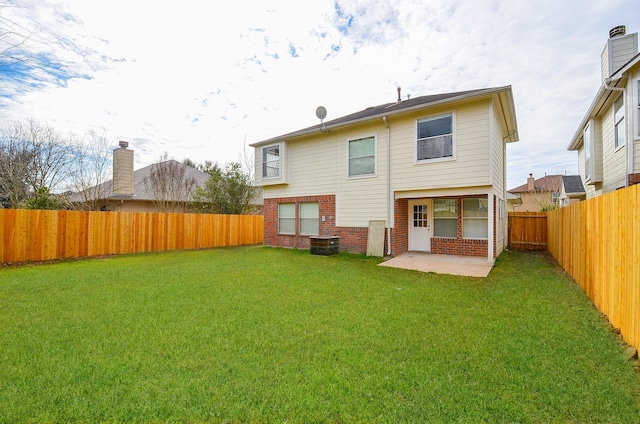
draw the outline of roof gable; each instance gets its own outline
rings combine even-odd
[[[562,175],[550,175],[534,180],[534,192],[559,192],[561,188],[563,177]],[[526,183],[522,185],[507,191],[510,193],[527,193],[532,191],[528,189],[528,184]]]

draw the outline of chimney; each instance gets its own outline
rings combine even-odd
[[[605,80],[615,73],[633,57],[638,53],[638,33],[626,35],[626,27],[623,25],[612,28],[609,32],[609,38],[606,43],[601,56],[601,69],[602,79]]]
[[[401,103],[401,87],[397,87],[397,95],[398,95],[397,99],[397,103]]]
[[[112,185],[113,195],[120,196],[133,196],[133,173],[134,151],[128,149],[128,142],[124,141],[119,141],[119,147],[113,151],[113,181]]]
[[[530,191],[534,191],[535,189],[535,180],[532,173],[530,173],[528,178],[527,179],[527,190]]]

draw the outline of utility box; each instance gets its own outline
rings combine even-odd
[[[323,255],[325,256],[337,254],[339,250],[339,236],[327,236],[323,237],[319,236],[315,236],[310,238],[310,253],[314,255]]]

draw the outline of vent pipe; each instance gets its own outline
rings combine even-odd
[[[397,103],[400,103],[401,101],[401,87],[397,87],[397,95],[398,95],[397,99]]]
[[[609,38],[613,38],[619,36],[624,36],[626,33],[626,26],[624,25],[620,25],[613,28],[609,31]]]

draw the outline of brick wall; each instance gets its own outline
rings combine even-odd
[[[299,204],[307,202],[318,202],[320,219],[319,236],[339,236],[340,251],[346,251],[354,253],[367,252],[368,227],[336,227],[335,222],[335,195],[322,195],[318,196],[286,197],[269,199],[264,199],[264,222],[265,228],[264,245],[271,246],[293,247],[301,249],[310,249],[309,235],[299,235]],[[296,203],[296,235],[278,234],[278,203]]]
[[[637,174],[629,174],[628,177],[628,182],[630,186],[633,185],[640,183],[640,173],[635,173]]]
[[[392,250],[392,255],[395,256],[408,251],[408,199],[398,199],[394,201],[394,227],[392,230],[391,242]]]
[[[299,234],[299,204],[306,202],[318,202],[319,206],[320,224],[320,236],[340,236],[340,250],[355,253],[367,252],[368,227],[336,227],[335,222],[335,195],[316,196],[288,197],[268,199],[264,199],[264,245],[271,246],[293,247],[301,249],[309,249],[309,236]],[[469,256],[487,256],[488,250],[488,240],[482,240],[464,239],[462,232],[462,198],[476,196],[464,196],[458,198],[458,222],[456,238],[431,238],[431,252],[439,254],[447,254]],[[392,255],[396,256],[408,251],[408,199],[396,199],[394,203],[395,227],[391,231],[391,239]],[[291,235],[278,234],[278,203],[296,203],[296,235]],[[494,217],[494,255],[496,251],[497,222]],[[494,196],[494,212],[493,216],[496,217],[497,203]],[[385,230],[385,255],[388,244],[387,234]]]
[[[462,211],[462,199],[466,197],[478,197],[476,196],[464,196],[456,198],[458,202],[457,211],[458,217],[456,238],[431,238],[431,252],[437,254],[444,254],[468,256],[487,256],[488,252],[488,240],[463,239],[463,234]],[[395,215],[395,226],[392,236],[392,245],[393,249],[392,254],[395,256],[408,251],[408,199],[399,199],[395,201],[394,211]],[[494,255],[495,253],[496,227],[495,214],[496,204],[494,195]]]

